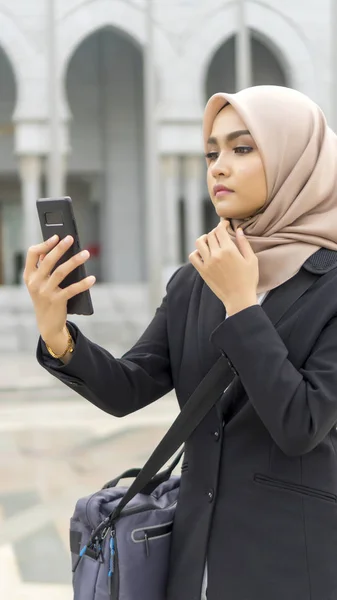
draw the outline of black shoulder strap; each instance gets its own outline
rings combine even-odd
[[[112,522],[117,520],[123,509],[134,496],[145,488],[151,480],[188,438],[217,402],[234,377],[233,372],[228,369],[226,356],[221,356],[203,379],[197,388],[192,394],[180,413],[164,437],[156,448],[115,510],[105,522]],[[302,268],[291,288],[291,293],[284,295],[282,306],[273,314],[274,319],[279,320],[296,300],[321,276],[307,273]],[[272,298],[267,302],[272,304]]]

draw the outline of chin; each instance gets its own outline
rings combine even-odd
[[[225,209],[225,208],[218,205],[214,207],[217,214],[219,218],[222,218],[226,220],[236,219],[238,220],[242,220],[246,218],[246,216],[241,214],[233,208],[231,209],[229,208]]]

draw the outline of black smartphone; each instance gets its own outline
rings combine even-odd
[[[77,253],[81,251],[81,247],[75,218],[74,214],[72,201],[70,197],[64,197],[60,198],[43,198],[37,200],[37,209],[44,241],[57,234],[60,240],[69,235],[73,236],[74,242],[70,248],[57,263],[54,270],[61,264],[68,260]],[[88,290],[78,294],[69,300],[67,304],[67,314],[90,315],[94,313],[90,292]],[[87,276],[85,265],[79,265],[64,279],[60,285],[63,288],[80,281]]]

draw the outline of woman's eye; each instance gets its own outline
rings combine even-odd
[[[205,155],[206,159],[210,161],[212,161],[217,160],[218,156],[218,153],[214,151],[212,152],[210,152]]]
[[[241,146],[234,148],[234,152],[237,154],[247,154],[253,151],[253,148],[248,146]]]

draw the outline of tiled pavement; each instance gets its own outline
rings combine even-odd
[[[33,356],[0,357],[0,599],[13,600],[71,600],[72,596],[68,541],[68,525],[76,500],[97,490],[108,480],[130,467],[142,465],[177,414],[177,406],[174,396],[169,396],[134,415],[121,419],[116,419],[100,411],[57,382],[36,364]]]

